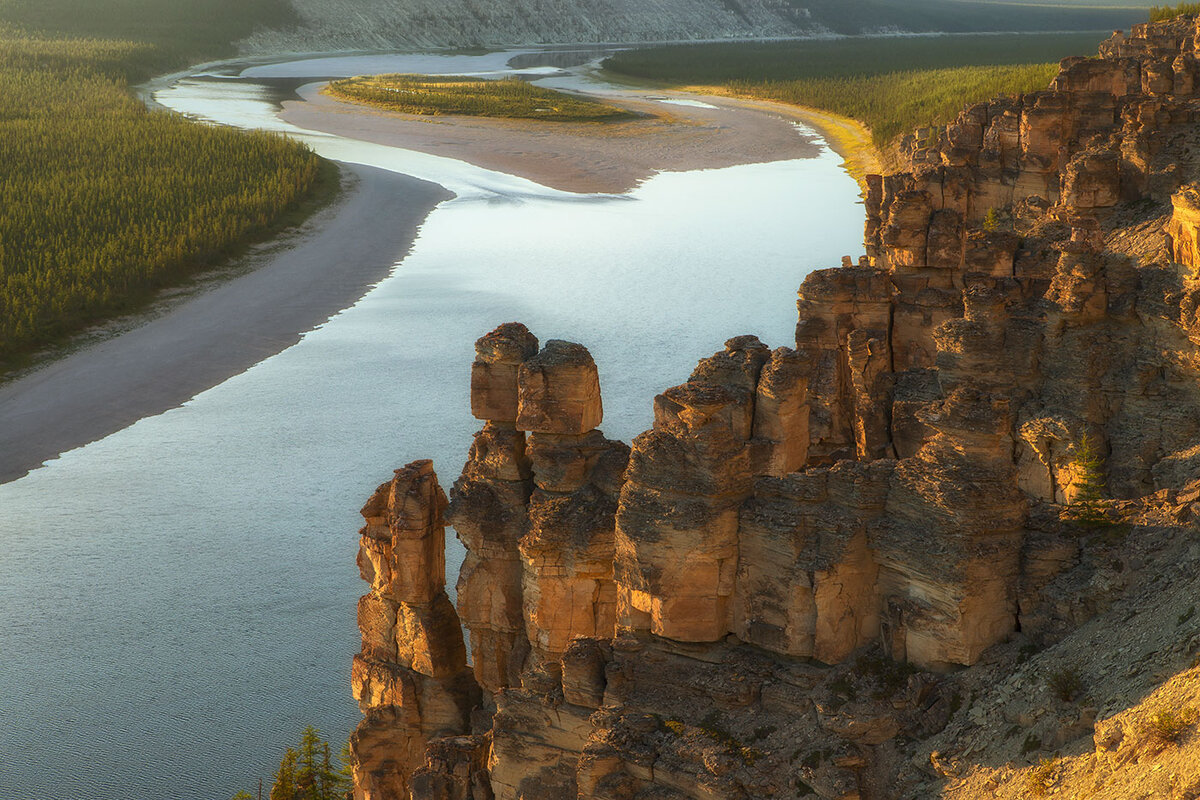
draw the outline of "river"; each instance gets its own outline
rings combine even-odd
[[[355,602],[364,589],[355,566],[359,509],[376,485],[409,460],[432,457],[447,488],[460,468],[477,424],[469,415],[468,386],[474,340],[501,322],[522,320],[539,336],[587,344],[600,368],[607,436],[628,440],[651,425],[653,394],[686,378],[693,365],[735,335],[754,332],[773,348],[793,341],[796,290],[805,274],[858,249],[864,217],[856,185],[826,148],[815,158],[655,176],[626,195],[573,195],[453,160],[301,131],[277,119],[278,80],[384,71],[494,73],[514,55],[536,69],[536,53],[487,56],[386,56],[213,66],[160,87],[154,97],[166,107],[227,124],[285,131],[330,158],[393,170],[442,184],[457,195],[429,215],[411,252],[370,293],[289,348],[176,408],[70,452],[0,490],[0,797],[16,800],[222,800],[269,779],[283,751],[311,723],[338,747],[360,717],[349,691],[349,661],[358,648]],[[454,541],[447,561],[452,581],[462,554]]]

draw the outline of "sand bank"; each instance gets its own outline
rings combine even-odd
[[[696,170],[813,157],[822,149],[819,141],[797,129],[795,123],[805,119],[802,111],[779,104],[669,91],[645,90],[598,91],[594,97],[645,115],[637,120],[601,123],[571,123],[454,116],[422,116],[397,113],[333,98],[314,85],[299,91],[304,100],[284,102],[283,119],[299,127],[465,161],[481,167],[524,177],[552,188],[579,193],[622,193],[658,172]]]

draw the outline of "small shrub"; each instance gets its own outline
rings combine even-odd
[[[990,234],[998,231],[1000,226],[999,218],[995,208],[989,208],[986,213],[982,223],[982,230],[986,233]]]
[[[1027,779],[1026,788],[1030,795],[1039,797],[1047,795],[1054,783],[1060,760],[1056,758],[1044,758],[1030,772]]]
[[[777,726],[773,725],[767,725],[755,729],[751,738],[752,742],[762,741],[773,734],[777,731]]]
[[[1181,626],[1190,620],[1196,614],[1196,606],[1194,605],[1189,607],[1186,611],[1177,618],[1177,626]]]
[[[1072,702],[1080,696],[1084,687],[1082,676],[1074,667],[1065,667],[1050,674],[1047,679],[1047,685],[1055,697],[1064,702]]]
[[[880,653],[860,655],[855,662],[855,672],[858,677],[871,681],[874,685],[870,695],[875,699],[880,700],[894,696],[905,688],[910,677],[921,672],[915,666],[907,662],[897,661]],[[854,700],[852,687],[849,699]]]
[[[1024,755],[1040,749],[1042,745],[1040,738],[1036,734],[1031,732],[1026,738],[1022,745],[1021,753]]]
[[[1151,739],[1162,745],[1176,744],[1196,721],[1196,709],[1185,708],[1178,712],[1167,710],[1161,711],[1150,718],[1147,724],[1147,729]]]
[[[836,695],[846,700],[851,701],[857,699],[857,692],[849,676],[844,674],[832,681],[829,685],[829,689]]]

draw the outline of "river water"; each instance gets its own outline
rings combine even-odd
[[[442,183],[458,195],[431,214],[410,254],[361,301],[302,338],[300,343],[174,409],[65,455],[0,490],[0,797],[9,800],[221,800],[270,778],[283,750],[313,723],[338,747],[360,717],[349,693],[349,660],[358,647],[354,606],[363,589],[354,564],[360,506],[391,470],[417,458],[433,457],[446,487],[457,474],[477,425],[469,416],[468,383],[473,340],[503,321],[522,320],[542,339],[562,338],[586,343],[600,367],[607,435],[628,440],[651,424],[653,394],[686,378],[695,362],[735,335],[754,332],[772,347],[792,342],[796,289],[806,273],[857,251],[863,217],[856,186],[829,151],[810,159],[656,176],[625,196],[576,196],[451,160],[299,131],[275,119],[271,78],[313,78],[381,71],[488,72],[503,68],[509,54],[482,57],[378,56],[206,70],[210,78],[185,77],[155,94],[168,107],[224,123],[288,131],[328,157],[392,169]],[[454,541],[447,561],[452,581],[462,554]]]

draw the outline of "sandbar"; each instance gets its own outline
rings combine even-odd
[[[580,93],[637,112],[642,118],[612,122],[561,122],[456,116],[426,116],[400,113],[338,99],[324,93],[319,83],[300,88],[300,99],[283,102],[282,119],[303,128],[460,160],[485,168],[523,177],[552,188],[577,193],[625,193],[658,172],[685,171],[816,157],[823,151],[822,141],[795,124],[807,123],[804,110],[780,104],[665,90],[610,90]]]

